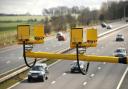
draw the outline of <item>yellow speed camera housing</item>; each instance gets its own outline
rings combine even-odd
[[[70,48],[76,48],[76,44],[79,44],[79,46],[82,44],[83,40],[83,28],[72,28],[70,34]]]
[[[86,47],[84,48],[89,47],[96,47],[97,45],[97,29],[91,28],[92,29],[87,29],[84,31],[83,32],[83,28],[72,28],[70,34],[70,48],[76,48],[76,44],[78,44],[79,47]],[[85,39],[87,40],[84,40]]]
[[[30,38],[33,38],[29,36],[32,34],[29,34],[33,32],[30,32],[30,26],[31,25],[18,25],[17,28],[17,36],[18,42],[19,44],[23,44],[23,42],[24,40],[26,44],[39,44],[44,43],[44,36],[45,38],[44,31],[44,26],[42,25],[36,25],[34,26],[34,30],[31,30],[32,31],[34,32],[34,40]]]
[[[86,47],[96,47],[97,45],[97,29],[93,28],[89,29],[87,29],[86,32]]]
[[[17,37],[18,41],[29,41],[30,35],[30,25],[18,25],[17,28]]]

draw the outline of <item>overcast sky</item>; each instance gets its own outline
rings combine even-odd
[[[31,13],[29,14],[40,15],[42,11],[42,9],[47,8],[61,6],[65,6],[69,7],[76,6],[81,6],[90,7],[90,9],[98,9],[100,8],[102,3],[105,2],[107,2],[107,0],[0,0],[0,13],[7,13],[11,14],[9,13],[19,14],[23,14],[27,12]]]

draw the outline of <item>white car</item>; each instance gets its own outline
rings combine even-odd
[[[112,29],[112,25],[108,24],[107,25],[104,21],[103,23],[101,23],[102,28]]]
[[[28,73],[28,82],[32,82],[30,81],[37,79],[38,81],[38,79],[43,81],[48,79],[48,75],[47,77],[48,73],[47,63],[46,65],[46,63],[38,63],[36,64],[32,67]]]
[[[112,29],[112,25],[107,25],[107,29]]]
[[[61,32],[58,32],[56,36],[56,37],[58,40],[59,41],[65,41],[66,39],[65,35]]]
[[[124,48],[119,48],[114,51],[114,56],[117,57],[126,57],[127,53],[126,49]]]

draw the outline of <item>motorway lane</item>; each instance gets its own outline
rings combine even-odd
[[[14,46],[8,47],[0,49],[0,74],[12,69],[17,68],[19,66],[23,65],[24,63],[24,61],[22,55],[22,46],[16,45]],[[65,49],[69,47],[69,37],[68,40],[65,42],[58,42],[55,38],[54,36],[54,38],[47,41],[43,44],[37,45],[36,46],[34,50],[39,51],[48,51],[52,52],[50,51],[54,52],[58,50],[58,49],[60,50]],[[111,23],[111,24],[113,27],[114,28],[118,27],[125,24],[125,22],[114,22],[116,23]],[[97,27],[98,31],[98,35],[99,34],[103,32],[107,31],[107,29],[103,29],[99,26],[95,26],[93,27]],[[29,60],[27,61],[31,61],[33,60]],[[67,35],[69,35],[68,33]]]
[[[127,72],[121,85],[119,89],[128,89],[128,72]]]
[[[28,83],[27,80],[24,81],[20,83],[20,84],[13,88],[11,89],[29,89],[27,88],[36,89],[116,89],[117,85],[119,81],[122,76],[123,72],[124,72],[127,65],[121,64],[104,63],[96,62],[91,62],[89,69],[89,71],[87,75],[83,75],[78,73],[72,74],[70,72],[70,67],[71,61],[63,60],[65,61],[61,61],[55,65],[54,65],[48,69],[50,69],[49,79],[47,81],[43,82],[36,82]],[[128,49],[128,48],[126,44],[128,44],[127,34],[125,33],[128,33],[128,26],[127,28],[117,31],[106,36],[101,38],[99,41],[98,47],[97,48],[93,48],[87,49],[87,54],[92,54],[96,53],[98,55],[112,55],[112,54],[116,48],[121,47],[126,47],[127,51]],[[123,42],[117,42],[116,43],[115,38],[118,33],[122,33],[124,35],[125,39],[125,41]]]

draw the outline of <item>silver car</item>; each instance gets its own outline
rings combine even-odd
[[[48,73],[48,71],[47,64],[43,63],[39,63],[35,64],[35,66],[31,68],[29,72],[28,73],[28,82],[31,82],[33,80],[42,80],[43,81],[48,79],[48,75],[47,77]]]
[[[126,49],[124,48],[119,48],[115,50],[114,55],[116,57],[126,57],[127,53]]]

